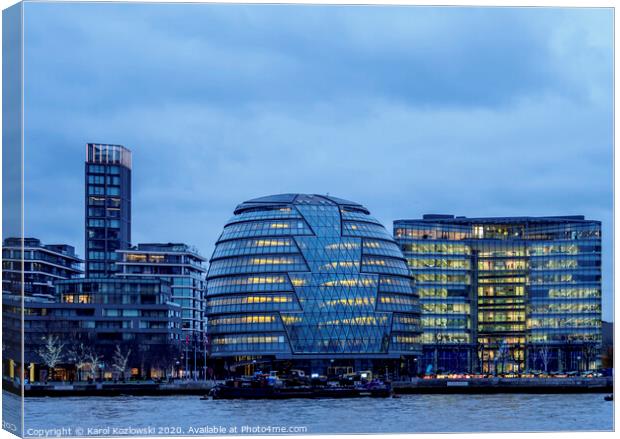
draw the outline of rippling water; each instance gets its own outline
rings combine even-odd
[[[272,426],[303,427],[308,434],[333,433],[470,432],[613,430],[613,403],[604,401],[602,394],[541,395],[516,394],[495,395],[405,395],[396,399],[350,399],[236,401],[210,400],[204,401],[195,396],[133,397],[26,398],[25,433],[32,436],[42,433],[38,429],[71,428],[71,434],[91,435],[130,434],[131,430],[112,430],[116,428],[150,428],[149,435],[207,433],[213,432],[206,430],[191,431],[190,427],[224,428],[226,432],[244,433],[243,426],[260,427],[263,433],[275,433],[264,429]],[[16,398],[3,392],[5,398]]]

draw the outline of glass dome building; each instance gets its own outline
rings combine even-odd
[[[211,358],[224,360],[228,366],[285,361],[309,372],[327,373],[329,367],[347,367],[356,370],[413,371],[417,355],[421,354],[419,304],[405,258],[390,234],[362,205],[330,196],[297,194],[281,194],[249,200],[237,206],[216,244],[207,277],[207,308],[209,341]]]

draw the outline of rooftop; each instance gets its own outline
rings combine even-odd
[[[3,248],[12,248],[21,249],[22,246],[27,249],[35,248],[58,254],[66,257],[80,261],[82,260],[76,255],[74,246],[66,244],[51,244],[43,245],[39,239],[28,237],[23,238],[15,237],[9,237],[4,239],[3,244]]]
[[[183,243],[140,243],[128,249],[116,250],[120,253],[135,253],[139,252],[148,253],[189,253],[201,260],[206,260],[199,252],[199,251],[196,247]]]
[[[86,162],[96,164],[100,163],[103,164],[119,164],[131,169],[132,156],[131,151],[122,145],[110,144],[88,143],[86,146]]]
[[[471,224],[504,224],[527,223],[532,223],[543,224],[548,223],[552,224],[567,223],[600,223],[600,221],[594,220],[586,220],[584,215],[541,216],[540,217],[528,216],[502,217],[474,217],[470,218],[463,216],[457,216],[446,214],[425,214],[419,219],[405,219],[395,220],[393,224],[403,224],[436,223],[460,224],[464,225]]]
[[[249,200],[242,203],[237,206],[234,213],[238,214],[244,211],[258,207],[294,205],[333,205],[351,207],[369,214],[369,211],[363,206],[357,203],[328,195],[289,193],[287,194],[278,194],[261,197]]]

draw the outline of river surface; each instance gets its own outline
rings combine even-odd
[[[25,432],[27,436],[100,436],[147,435],[268,434],[385,433],[553,431],[608,431],[613,429],[613,402],[603,401],[603,394],[502,394],[498,395],[404,395],[399,398],[379,399],[364,398],[350,399],[233,401],[219,400],[201,400],[196,396],[27,398],[25,410]],[[18,398],[3,391],[5,420],[13,417],[10,405],[19,406]]]

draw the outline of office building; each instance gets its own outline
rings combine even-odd
[[[424,215],[422,219],[394,221],[394,235],[408,262],[421,301],[424,351],[422,363],[424,370],[463,372],[480,371],[486,373],[519,373],[527,371],[582,371],[598,367],[601,338],[601,226],[599,221],[586,220],[583,216],[480,218],[455,217],[451,215]]]

